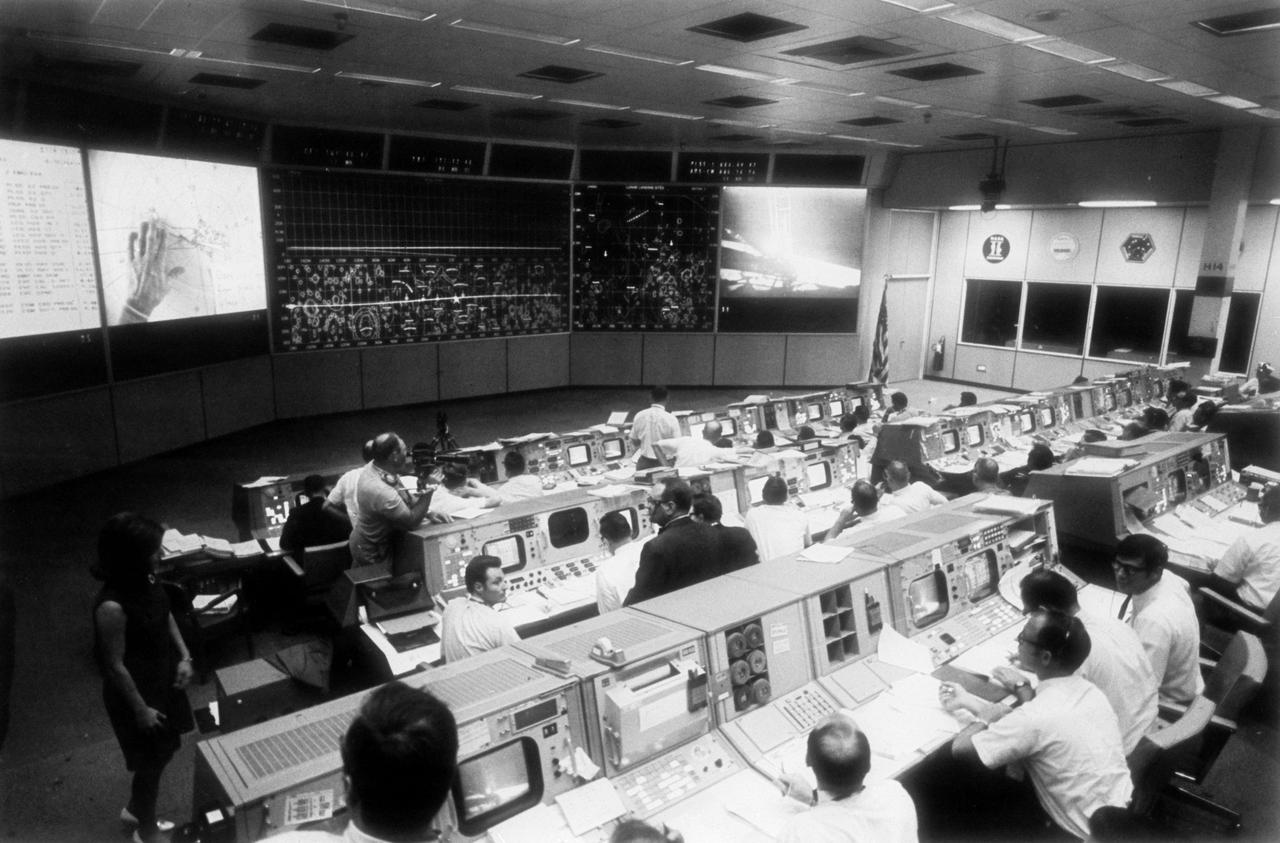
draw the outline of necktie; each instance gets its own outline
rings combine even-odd
[[[1127,612],[1132,600],[1132,595],[1127,595],[1122,603],[1118,616],[1117,616],[1119,620],[1124,620]]]

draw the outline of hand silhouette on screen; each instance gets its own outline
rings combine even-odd
[[[170,291],[170,280],[184,273],[183,267],[177,266],[165,270],[166,242],[167,229],[158,219],[141,222],[139,232],[130,232],[128,254],[133,283],[133,288],[125,303],[119,320],[121,324],[144,322],[148,321],[153,310]]]

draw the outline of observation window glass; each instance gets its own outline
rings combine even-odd
[[[1169,298],[1167,289],[1098,286],[1088,356],[1155,364],[1159,359]]]
[[[1085,328],[1087,320],[1091,288],[1086,285],[1043,283],[1028,284],[1021,345],[1023,350],[1079,355],[1083,353]]]
[[[1022,286],[1020,282],[967,279],[961,338],[962,342],[1005,347],[1013,347],[1016,342]]]

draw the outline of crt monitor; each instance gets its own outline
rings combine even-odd
[[[815,491],[827,488],[832,484],[832,473],[830,464],[825,461],[818,461],[807,465],[806,468],[809,490]]]
[[[1052,407],[1039,407],[1039,429],[1045,429],[1053,427],[1054,423],[1054,415]]]
[[[970,447],[974,447],[981,446],[984,442],[984,438],[983,429],[981,424],[970,424],[965,427],[967,442]]]
[[[1027,434],[1033,432],[1034,428],[1034,420],[1032,410],[1027,410],[1019,412],[1017,416],[1020,434]]]
[[[960,449],[960,444],[959,431],[956,429],[946,429],[941,432],[942,449],[944,454],[952,454],[957,453]]]
[[[526,554],[523,536],[517,535],[509,535],[504,537],[486,542],[482,546],[482,554],[497,557],[502,563],[503,572],[510,573],[522,569],[526,561]]]
[[[532,737],[521,737],[459,762],[452,790],[453,802],[460,832],[469,836],[481,836],[495,825],[541,802],[544,788],[538,745]],[[547,701],[553,708],[557,702],[553,699]]]
[[[621,459],[625,453],[623,440],[619,438],[609,438],[602,441],[602,447],[603,457],[607,460],[612,460]]]
[[[822,406],[820,403],[814,402],[807,405],[806,411],[809,422],[819,420],[823,417]]]
[[[838,420],[844,413],[844,404],[842,400],[834,399],[829,402],[828,409],[828,417],[834,420]]]
[[[580,544],[587,541],[591,535],[590,519],[584,507],[571,507],[571,508],[550,513],[547,517],[547,532],[551,546],[558,549]]]
[[[994,549],[988,549],[964,560],[960,567],[961,573],[966,585],[966,593],[970,602],[975,602],[988,596],[996,591],[998,584],[998,562]]]
[[[915,629],[922,629],[946,617],[949,609],[948,587],[945,573],[940,569],[934,569],[914,580],[907,586],[907,610],[911,627]]]
[[[763,503],[763,488],[769,476],[762,476],[748,481],[748,488],[750,499],[752,505],[757,505]]]
[[[705,422],[698,422],[696,423],[690,423],[689,428],[689,435],[696,439],[702,438],[704,427],[705,429]]]
[[[624,508],[612,511],[612,512],[620,515],[625,518],[630,526],[631,536],[634,540],[639,534],[639,517],[636,509],[631,507],[624,507]]]
[[[591,461],[591,454],[589,445],[585,444],[577,444],[568,446],[567,453],[567,462],[570,467],[576,467],[589,464]]]
[[[737,433],[737,425],[735,420],[730,417],[719,419],[722,427],[722,434],[727,437],[734,437]]]

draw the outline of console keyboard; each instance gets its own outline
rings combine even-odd
[[[702,789],[738,771],[741,767],[715,735],[704,735],[696,740],[612,778],[615,788],[630,811],[642,817],[650,816],[667,808],[686,796]]]
[[[835,710],[835,704],[825,696],[807,687],[779,701],[778,705],[783,715],[802,733],[807,732],[815,726],[820,719]]]

